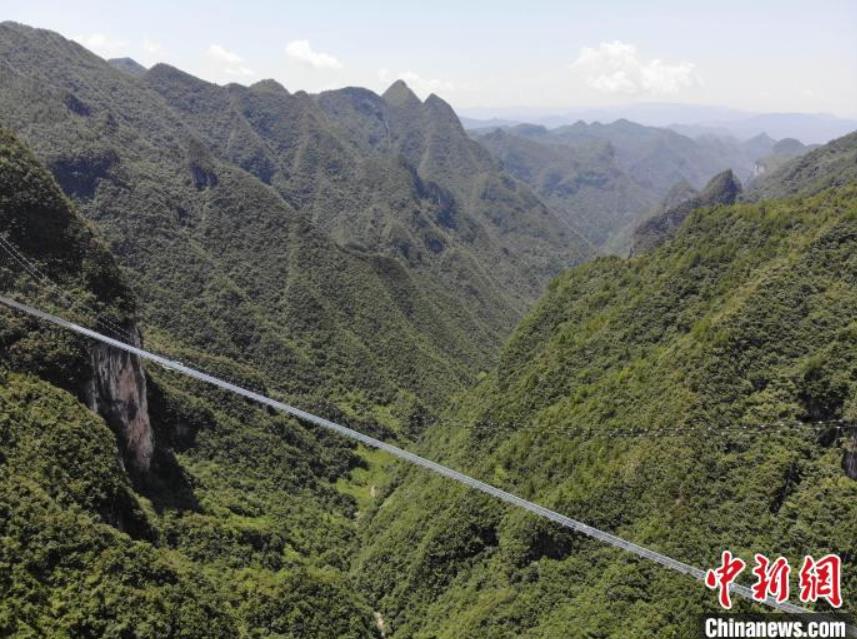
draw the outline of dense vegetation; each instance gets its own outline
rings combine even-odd
[[[498,368],[458,401],[442,424],[432,430],[424,450],[457,467],[552,508],[699,566],[713,566],[726,547],[752,562],[752,552],[786,555],[794,565],[807,553],[839,552],[845,561],[843,591],[856,589],[854,559],[857,554],[857,483],[842,470],[855,442],[832,429],[813,428],[812,421],[857,416],[857,184],[807,198],[699,209],[693,212],[672,241],[636,259],[602,258],[561,275],[506,345]],[[388,621],[394,637],[696,637],[696,613],[717,605],[702,585],[509,509],[417,470],[403,470],[364,533],[370,546],[361,556],[357,573]],[[610,437],[631,427],[650,432],[640,437]],[[785,428],[762,427],[781,420],[791,425]],[[680,426],[685,433],[657,434]]]
[[[766,173],[752,185],[747,197],[756,200],[793,195],[816,193],[826,188],[844,185],[857,180],[857,131],[811,151],[804,156],[781,165],[776,169]]]
[[[552,274],[591,255],[591,249],[533,193],[552,188],[597,227],[599,244],[626,221],[595,215],[650,199],[682,178],[699,187],[734,149],[706,158],[684,137],[626,123],[492,134],[480,144],[468,139],[448,105],[434,95],[422,102],[401,82],[381,96],[354,88],[314,95],[291,94],[275,82],[217,87],[162,65],[145,72],[127,60],[110,65],[57,35],[5,22],[0,27],[0,118],[34,149],[34,156],[7,132],[0,133],[0,231],[66,291],[67,298],[28,278],[14,259],[0,265],[0,290],[106,330],[142,330],[148,345],[385,438],[418,441],[428,454],[539,502],[697,565],[712,565],[722,546],[743,554],[840,551],[847,562],[845,592],[855,589],[857,442],[807,422],[857,417],[857,187],[853,182],[853,135],[766,174],[764,194],[802,197],[732,205],[735,182],[725,173],[703,199],[686,183],[669,194],[682,209],[667,231],[676,237],[637,259],[603,258],[561,274],[500,351],[500,342]],[[93,367],[92,344],[3,311],[0,315],[0,634],[21,637],[366,637],[441,637],[690,636],[696,614],[714,601],[699,585],[347,443],[168,372],[147,369],[148,411],[158,452],[149,473],[130,473],[118,432],[85,405]],[[772,151],[770,138],[746,142],[745,159]],[[653,432],[640,438],[611,437],[632,427]],[[782,419],[790,428],[762,429]]]
[[[715,206],[719,204],[733,204],[742,192],[741,183],[736,179],[731,170],[727,170],[713,177],[701,192],[697,192],[685,182],[680,182],[671,189],[661,206],[635,229],[633,236],[634,243],[631,249],[631,255],[639,254],[652,249],[670,238],[680,226],[690,213],[699,208]]]
[[[435,97],[420,103],[406,87],[398,86],[385,98],[365,91],[345,90],[315,97],[290,93],[270,80],[250,87],[218,87],[161,64],[139,78],[116,68],[56,34],[6,22],[0,26],[0,120],[27,141],[99,230],[125,270],[139,302],[142,325],[149,339],[192,361],[207,360],[203,353],[216,353],[262,373],[268,383],[311,405],[323,397],[355,412],[398,413],[402,424],[494,362],[499,344],[553,274],[588,255],[587,245],[565,228],[527,187],[499,171],[487,153],[467,137],[447,105]]]
[[[0,323],[0,635],[20,637],[64,636],[85,637],[247,637],[368,636],[374,632],[371,610],[351,589],[346,578],[357,501],[332,486],[363,462],[339,440],[320,440],[296,423],[156,373],[148,381],[151,416],[159,451],[150,476],[131,478],[122,462],[118,435],[83,404],[92,374],[91,345],[62,331],[48,329],[29,319],[3,312]],[[97,316],[111,323],[97,327],[109,332],[116,326],[133,327],[133,302],[112,258],[67,201],[52,178],[11,135],[0,130],[0,214],[5,240],[9,240],[67,293],[36,282],[5,250],[0,268],[1,290],[92,325]]]

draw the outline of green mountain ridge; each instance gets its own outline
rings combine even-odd
[[[151,427],[156,449],[147,476],[132,466],[121,423],[110,423],[91,410],[89,388],[98,374],[101,347],[23,316],[0,314],[0,616],[0,635],[19,637],[50,636],[220,637],[321,636],[365,637],[374,635],[370,608],[350,589],[345,572],[355,504],[330,484],[363,462],[339,441],[322,442],[299,424],[150,370],[146,378],[149,403],[139,405]],[[0,266],[0,290],[89,325],[93,321],[89,306],[110,323],[96,326],[109,333],[117,325],[133,331],[133,298],[111,256],[62,194],[52,177],[18,141],[0,129],[0,217],[5,237],[66,292],[62,297],[35,281],[6,251]],[[105,377],[135,374],[119,361],[109,365]]]
[[[847,136],[769,170],[742,193],[738,175],[760,157],[803,153],[806,149],[762,135],[738,147],[626,122],[547,129],[527,125],[468,137],[450,106],[435,94],[422,101],[400,80],[381,95],[355,87],[309,95],[267,79],[249,86],[210,84],[170,66],[107,62],[57,34],[4,21],[0,33],[0,235],[66,290],[64,297],[36,282],[13,257],[0,260],[0,291],[107,332],[120,330],[149,348],[403,446],[575,518],[703,568],[714,565],[725,547],[750,561],[754,552],[787,555],[794,568],[805,553],[839,552],[844,561],[845,612],[857,612],[848,594],[857,588],[857,435],[834,425],[857,423],[857,133]],[[716,610],[714,595],[698,583],[442,479],[207,386],[6,311],[0,314],[0,637],[385,637],[392,639],[696,636],[699,612]],[[656,213],[633,258],[595,257],[596,249],[619,252],[646,211]]]
[[[802,156],[788,161],[775,170],[764,174],[750,185],[747,194],[748,199],[755,200],[816,193],[829,187],[845,185],[857,179],[857,131],[813,150]]]
[[[455,287],[460,277],[449,279],[447,262],[462,260],[452,267],[476,271],[463,279],[480,280],[500,279],[491,294],[501,300],[511,291],[523,291],[519,298],[531,298],[563,263],[584,258],[589,248],[555,220],[552,214],[522,185],[502,176],[486,152],[467,137],[450,107],[434,95],[423,103],[402,83],[381,97],[365,89],[349,88],[313,96],[300,92],[293,94],[273,83],[219,87],[159,64],[146,75],[146,82],[165,98],[171,107],[184,116],[215,153],[261,178],[341,244],[394,255],[419,270],[431,270],[434,279]],[[520,308],[522,299],[509,301]]]
[[[548,211],[534,196],[484,163],[445,188],[429,181],[452,170],[431,158],[437,131],[450,127],[444,107],[432,100],[420,108],[420,121],[412,124],[407,113],[389,116],[402,121],[402,155],[427,147],[417,168],[390,152],[366,159],[359,143],[343,137],[310,96],[285,92],[271,83],[220,88],[159,64],[141,78],[130,77],[56,34],[5,22],[0,28],[0,80],[3,123],[20,132],[99,229],[125,269],[140,303],[142,321],[151,338],[162,339],[190,359],[209,361],[204,352],[216,353],[263,372],[273,384],[311,404],[324,397],[359,410],[376,404],[402,406],[400,422],[408,423],[409,408],[443,396],[489,364],[500,341],[549,275],[586,254],[567,248]],[[360,230],[379,207],[385,208],[366,241],[355,229],[353,240],[336,244],[336,228],[324,229],[324,212],[345,218],[329,222]],[[453,208],[462,214],[456,224],[432,221],[448,199],[473,198]],[[337,164],[377,178],[367,186],[343,173],[330,184],[318,175],[338,175]],[[458,142],[469,156],[479,151],[462,133]],[[350,201],[378,193],[357,207]],[[282,167],[264,179],[267,165]]]
[[[617,166],[615,149],[609,144],[596,141],[575,146],[545,143],[539,138],[517,135],[517,129],[509,131],[499,129],[478,137],[479,142],[492,152],[509,172],[532,186],[551,207],[562,212],[570,227],[581,229],[595,245],[601,246],[609,243],[616,230],[634,222],[642,209],[650,208],[656,201],[656,195],[637,183]]]
[[[690,213],[699,208],[733,204],[741,194],[743,188],[730,169],[713,177],[701,192],[697,192],[685,182],[680,182],[668,194],[660,209],[641,224],[634,232],[634,243],[631,250],[631,256],[645,252],[668,240]]]
[[[857,294],[857,182],[797,198],[696,208],[678,228],[673,239],[635,259],[601,258],[561,274],[508,341],[498,366],[475,388],[457,399],[424,444],[422,453],[555,510],[702,568],[715,565],[722,549],[730,549],[751,563],[753,552],[787,556],[795,567],[806,554],[838,553],[843,559],[843,592],[853,590],[857,484],[857,437],[812,424],[820,420],[857,419],[857,361],[854,350]],[[371,516],[356,574],[389,623],[390,637],[696,637],[698,612],[716,610],[714,596],[698,583],[528,516],[414,469],[402,469]],[[854,142],[843,138],[816,155],[820,166]],[[810,186],[818,177],[804,158],[795,160],[806,172]],[[626,430],[644,430],[640,437],[611,435]],[[763,427],[784,420],[793,427]]]

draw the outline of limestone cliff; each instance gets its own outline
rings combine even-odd
[[[52,176],[23,144],[10,134],[0,129],[0,236],[4,239],[0,266],[0,290],[55,312],[68,312],[68,299],[74,299],[78,306],[84,297],[88,298],[87,307],[97,307],[102,318],[108,316],[139,344],[140,340],[134,321],[133,299],[112,257],[77,213]],[[0,320],[0,361],[13,369],[34,374],[76,395],[108,423],[117,435],[119,450],[126,466],[138,476],[149,471],[155,446],[147,405],[145,376],[140,362],[130,355],[93,342],[47,331],[37,323],[5,314]],[[63,297],[56,294],[57,289],[64,290]]]
[[[100,415],[117,434],[125,464],[138,473],[147,473],[150,468],[155,444],[148,411],[145,376],[140,359],[130,354],[100,343],[92,345],[90,351],[92,374],[86,389],[87,406]],[[132,325],[127,332],[135,337],[135,346],[140,346],[139,333]]]

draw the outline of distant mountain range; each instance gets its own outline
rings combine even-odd
[[[462,124],[468,129],[513,125],[527,122],[543,125],[550,128],[573,124],[579,121],[608,124],[620,119],[627,119],[644,125],[670,128],[688,136],[714,135],[745,140],[764,133],[777,139],[788,137],[795,138],[806,144],[823,144],[857,129],[857,119],[842,118],[827,114],[797,113],[752,113],[722,107],[661,103],[639,103],[622,106],[599,108],[571,109],[551,112],[538,109],[497,109],[461,110]]]
[[[603,251],[624,254],[631,247],[633,230],[671,190],[676,184],[685,183],[695,189],[702,189],[713,176],[727,169],[731,170],[741,182],[748,183],[768,169],[811,149],[793,139],[777,141],[764,133],[742,142],[730,137],[704,136],[694,139],[669,129],[641,125],[627,120],[619,120],[610,124],[580,122],[551,129],[538,125],[522,125],[471,130],[471,134],[499,160],[506,171],[526,183],[570,225]]]

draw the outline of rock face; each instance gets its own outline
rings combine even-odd
[[[671,237],[691,212],[698,208],[726,204],[734,204],[742,190],[740,182],[730,170],[725,170],[711,179],[702,192],[695,194],[689,185],[680,184],[673,188],[658,212],[638,227],[634,233],[634,240],[631,252],[632,256],[650,251]],[[678,194],[685,194],[684,198]]]
[[[154,450],[154,439],[148,411],[145,376],[139,358],[98,342],[91,350],[92,377],[87,388],[87,403],[91,410],[98,413],[117,434],[125,463],[133,471],[144,474],[149,471]],[[132,327],[128,332],[135,337],[135,346],[141,345],[138,332]]]
[[[857,481],[857,436],[856,434],[846,446],[843,458],[843,470],[848,477]]]
[[[5,233],[5,242],[20,253],[18,266],[5,260],[3,268],[11,268],[2,279],[0,289],[41,305],[39,298],[33,298],[32,277],[20,280],[11,276],[32,275],[34,267],[62,290],[84,290],[93,296],[104,315],[109,315],[138,346],[141,340],[135,326],[133,299],[112,258],[67,200],[54,179],[25,146],[9,133],[0,128],[0,227]],[[148,473],[154,451],[154,439],[148,412],[145,375],[138,359],[108,346],[83,340],[75,342],[67,357],[57,358],[52,355],[57,338],[37,335],[39,327],[35,325],[0,332],[0,356],[16,370],[33,373],[84,400],[90,409],[99,414],[116,433],[123,460],[131,472],[141,475]],[[23,259],[37,265],[22,273]],[[28,286],[21,286],[18,281],[28,281]]]

